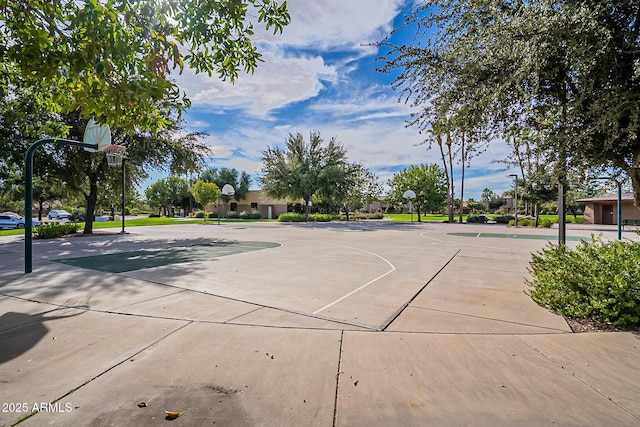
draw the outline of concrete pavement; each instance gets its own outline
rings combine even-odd
[[[128,235],[101,235],[34,242],[34,273],[23,275],[22,240],[0,237],[0,425],[41,426],[150,426],[168,423],[187,426],[379,426],[468,425],[640,426],[640,339],[633,333],[572,333],[564,319],[537,306],[525,293],[529,254],[547,243],[526,236],[553,235],[554,230],[508,229],[519,238],[482,238],[482,232],[506,232],[502,226],[429,224],[301,224],[247,223],[218,226],[198,224],[130,228]],[[158,264],[157,256],[145,269],[141,257],[222,242],[277,242],[266,249]],[[107,254],[121,254],[122,273],[111,273],[60,263]],[[592,228],[569,228],[571,236],[591,236]],[[176,420],[166,420],[164,411],[184,412]],[[479,237],[452,235],[461,231],[476,233]],[[614,237],[614,229],[602,233]]]

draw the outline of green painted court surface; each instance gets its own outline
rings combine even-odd
[[[556,239],[559,237],[556,235],[543,235],[521,234],[493,233],[478,233],[461,232],[457,233],[447,233],[447,235],[456,236],[468,237],[483,238],[513,238],[522,239],[543,240],[547,240],[551,241]],[[589,240],[588,238],[575,236],[567,236],[566,239],[568,241],[574,241]]]
[[[222,240],[204,244],[186,246],[170,247],[159,249],[142,249],[134,251],[82,257],[61,259],[55,261],[65,264],[83,268],[113,273],[119,273],[175,264],[204,260],[243,253],[278,247],[279,243],[252,241],[230,241]]]

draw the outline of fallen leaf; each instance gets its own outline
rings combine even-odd
[[[183,414],[183,412],[173,411],[165,411],[167,418],[172,419],[174,419],[178,417]]]

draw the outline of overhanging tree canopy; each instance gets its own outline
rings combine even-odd
[[[504,136],[513,125],[536,130],[550,162],[556,164],[556,177],[561,184],[566,180],[566,164],[582,169],[585,162],[595,166],[613,166],[624,170],[633,180],[636,202],[640,202],[640,38],[640,3],[634,0],[607,1],[597,0],[588,2],[573,0],[495,1],[435,0],[417,5],[402,29],[417,32],[413,42],[406,45],[381,44],[390,48],[383,71],[400,69],[401,73],[394,83],[404,98],[419,109],[409,122],[422,130],[428,129],[428,123],[443,117],[476,124],[491,130],[498,136]]]
[[[14,65],[22,76],[45,81],[52,99],[66,111],[81,110],[84,117],[95,117],[98,121],[126,128],[159,129],[166,123],[166,111],[176,108],[181,111],[190,103],[171,78],[173,70],[181,71],[185,65],[194,69],[197,73],[218,74],[220,78],[234,80],[240,70],[252,72],[262,57],[251,39],[255,22],[279,33],[291,21],[285,4],[271,0],[83,0],[60,0],[53,2],[37,0],[0,0],[0,64]]]

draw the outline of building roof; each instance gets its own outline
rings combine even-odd
[[[577,200],[577,202],[616,202],[618,198],[617,193],[615,194],[609,194],[590,198],[586,198]],[[627,193],[622,193],[621,198],[622,201],[634,201],[635,199],[633,193],[629,192]]]

